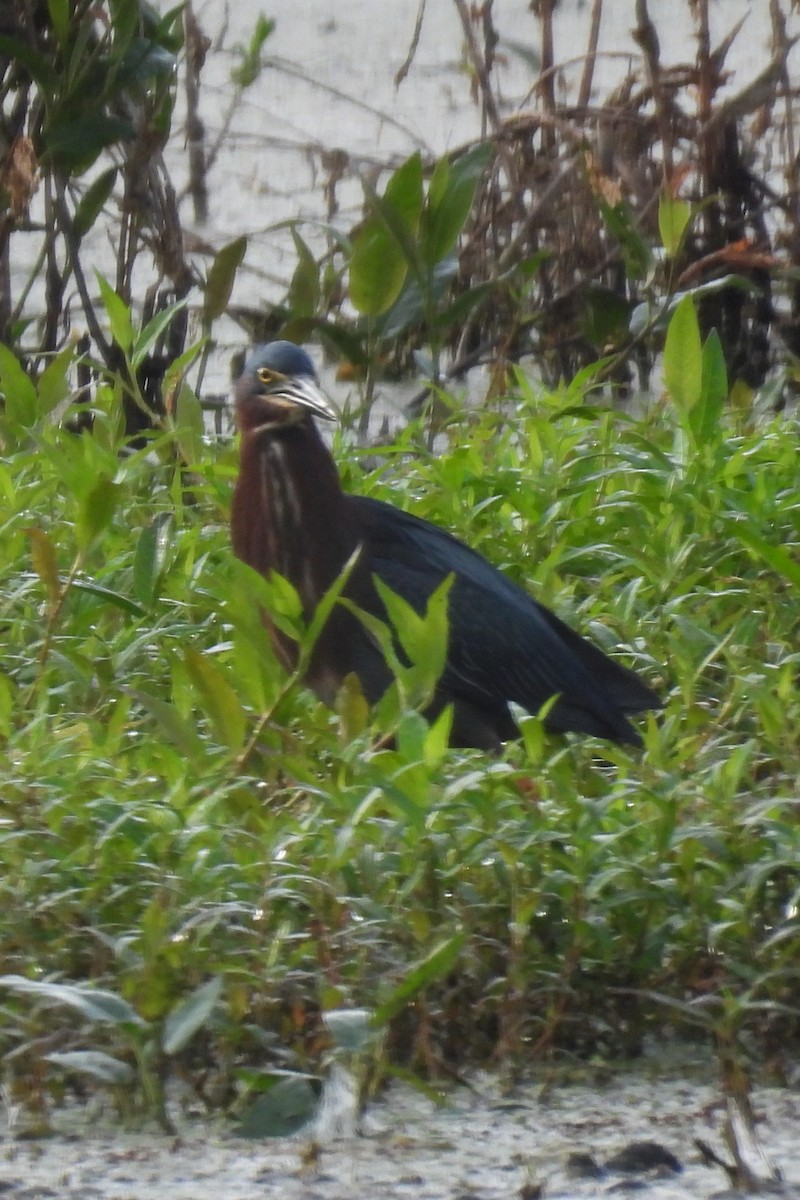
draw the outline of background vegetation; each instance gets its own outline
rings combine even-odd
[[[679,269],[698,245],[707,264],[711,195],[680,196],[681,171],[654,180],[649,225],[626,199],[599,195],[595,168],[583,176],[607,258],[581,279],[614,272],[625,308],[600,300],[617,324],[577,348],[570,316],[562,321],[564,364],[581,369],[573,382],[534,387],[512,362],[535,349],[544,374],[552,360],[540,301],[559,267],[550,250],[470,275],[490,196],[518,188],[502,132],[434,165],[414,155],[366,193],[365,221],[317,258],[296,228],[297,267],[286,303],[260,315],[259,329],[325,339],[363,380],[363,435],[375,376],[415,350],[433,403],[380,453],[346,428],[333,445],[348,488],[383,497],[452,529],[564,617],[637,667],[665,696],[665,711],[647,724],[642,756],[588,740],[546,739],[535,716],[502,758],[447,750],[443,728],[399,708],[391,750],[354,696],[331,715],[277,668],[258,614],[262,603],[278,608],[306,640],[288,589],[257,580],[232,560],[226,523],[237,448],[205,434],[196,371],[245,249],[238,241],[220,251],[205,276],[168,271],[154,205],[134,206],[127,188],[170,127],[172,75],[158,64],[197,34],[126,2],[110,6],[105,26],[90,5],[49,4],[47,10],[22,6],[0,41],[3,75],[5,247],[25,231],[35,173],[16,175],[26,145],[48,200],[43,262],[50,285],[42,321],[25,312],[30,289],[5,311],[0,363],[0,545],[0,792],[2,1039],[8,1092],[44,1124],[52,1098],[95,1081],[170,1125],[163,1085],[179,1074],[208,1107],[262,1105],[249,1128],[271,1133],[307,1116],[326,1064],[344,1057],[367,1089],[384,1070],[437,1079],[479,1060],[519,1072],[544,1058],[636,1055],[650,1031],[698,1031],[716,1046],[725,1087],[743,1093],[742,1065],[759,1059],[779,1074],[797,1037],[799,763],[797,420],[774,403],[791,392],[793,363],[785,346],[773,376],[744,377],[728,318],[708,314],[761,304],[780,276],[790,312],[792,279],[740,243],[735,275],[728,251],[695,276]],[[442,381],[477,357],[454,344],[465,329],[498,368],[485,405],[467,410]],[[80,238],[113,205],[123,214],[114,286],[83,264]],[[610,403],[643,353],[663,353],[664,395],[638,416]],[[84,305],[91,343],[71,341],[63,323],[72,284]],[[240,87],[256,73],[269,27],[260,23],[242,57]],[[132,304],[140,251],[151,256],[151,304]],[[651,79],[647,110],[661,137],[670,108]],[[542,141],[542,165],[573,143]],[[85,119],[102,102],[107,121]]]

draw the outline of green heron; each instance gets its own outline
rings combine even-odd
[[[453,705],[451,744],[493,749],[518,733],[508,702],[534,713],[556,696],[546,716],[546,728],[557,732],[574,731],[638,745],[642,740],[626,715],[662,706],[657,696],[634,672],[610,659],[459,540],[440,528],[383,501],[344,493],[331,455],[313,419],[335,420],[337,414],[321,391],[308,353],[290,342],[276,341],[254,350],[236,385],[236,414],[241,436],[240,470],[232,505],[232,538],[235,555],[264,575],[277,572],[293,583],[308,619],[354,555],[355,560],[343,594],[364,612],[388,619],[374,583],[376,576],[420,613],[437,585],[452,575],[448,604],[448,643],[446,664],[428,713]],[[315,645],[305,680],[319,698],[332,707],[344,678],[354,672],[369,703],[377,702],[394,678],[379,646],[351,608],[336,603]],[[296,646],[271,624],[275,651],[289,670],[296,665]]]

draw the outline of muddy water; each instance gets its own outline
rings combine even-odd
[[[731,1194],[724,1171],[703,1165],[694,1140],[700,1138],[728,1160],[720,1134],[721,1115],[718,1093],[710,1082],[656,1081],[642,1074],[624,1075],[591,1086],[561,1087],[548,1091],[531,1086],[503,1096],[490,1079],[477,1080],[474,1088],[455,1091],[438,1107],[406,1087],[396,1087],[368,1113],[365,1133],[311,1142],[308,1137],[243,1143],[219,1127],[188,1123],[176,1141],[154,1131],[136,1134],[102,1129],[102,1121],[76,1122],[75,1138],[60,1136],[36,1143],[8,1141],[0,1154],[0,1188],[13,1200],[55,1197],[66,1200],[250,1200],[259,1197],[303,1200],[500,1200],[541,1193],[549,1200],[587,1200],[608,1194],[636,1192],[654,1200],[697,1200]],[[763,1149],[786,1183],[779,1193],[794,1200],[800,1197],[800,1149],[797,1136],[800,1098],[788,1090],[763,1089],[755,1095]],[[648,1171],[624,1171],[607,1164],[632,1142],[653,1141],[682,1168],[677,1172],[665,1163]]]

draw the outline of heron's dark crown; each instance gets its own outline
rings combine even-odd
[[[288,378],[297,377],[309,377],[316,382],[317,376],[312,359],[303,348],[287,340],[278,340],[257,347],[245,363],[244,374],[254,373],[261,368],[266,368]]]

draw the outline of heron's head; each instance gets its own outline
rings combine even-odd
[[[313,363],[305,350],[291,342],[280,340],[256,348],[245,364],[235,388],[237,418],[241,429],[245,433],[277,431],[305,420],[310,415],[336,421],[336,411],[320,389]]]

